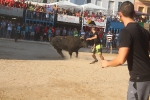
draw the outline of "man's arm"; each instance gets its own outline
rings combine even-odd
[[[92,36],[94,37],[88,38],[85,40],[90,40],[97,39],[97,35]]]
[[[115,59],[111,61],[107,61],[105,60],[101,61],[101,65],[103,68],[108,67],[115,67],[121,65],[125,63],[129,52],[129,48],[127,47],[121,47],[119,50],[119,54],[118,55]]]

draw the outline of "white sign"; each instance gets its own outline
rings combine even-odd
[[[19,8],[9,7],[1,5],[0,6],[0,14],[8,15],[12,16],[16,16],[21,17],[23,16],[23,9]]]
[[[89,23],[93,21],[93,23],[94,21],[96,25],[99,26],[105,26],[106,24],[106,20],[101,19],[97,18],[88,17],[84,17],[84,25],[88,25]]]
[[[74,16],[70,16],[66,15],[58,14],[57,21],[63,22],[74,23],[78,23],[79,25],[79,17]]]

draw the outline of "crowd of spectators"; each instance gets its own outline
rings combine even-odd
[[[0,5],[3,5],[8,7],[12,7],[19,8],[26,9],[26,3],[23,2],[25,1],[19,2],[21,1],[8,0],[0,0]]]
[[[53,21],[54,17],[54,12],[53,7],[52,7],[48,5],[42,5],[42,6],[37,4],[33,4],[30,2],[28,3],[28,1],[26,5],[27,5],[26,10],[27,8],[27,16],[25,16],[29,19],[35,19],[42,20]]]
[[[0,37],[7,38],[16,38],[16,34],[17,34],[17,38],[24,40],[41,41],[41,42],[46,41],[51,41],[52,37],[59,36],[79,36],[81,35],[81,31],[77,30],[77,28],[73,28],[59,27],[54,28],[54,27],[46,25],[40,24],[31,24],[25,23],[27,24],[21,24],[18,22],[16,22],[16,23],[9,20],[4,20],[0,21]]]
[[[139,16],[135,16],[135,19],[134,17],[135,22],[139,22],[148,23],[150,22],[149,16],[143,15],[137,15]]]

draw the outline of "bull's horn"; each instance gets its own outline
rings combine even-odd
[[[80,39],[84,39],[83,35],[82,37],[81,35]]]

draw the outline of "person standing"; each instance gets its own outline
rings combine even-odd
[[[67,36],[73,36],[73,33],[70,27],[69,30],[67,32]]]
[[[12,29],[12,25],[11,21],[10,21],[7,28],[7,33],[6,38],[10,38],[11,37]]]
[[[92,34],[93,32],[93,37],[85,39],[88,41],[89,40],[94,40],[94,44],[92,48],[92,56],[94,59],[94,61],[89,64],[93,64],[97,62],[98,62],[98,60],[95,55],[96,53],[99,54],[101,60],[104,60],[104,57],[102,55],[102,44],[101,44],[99,36],[95,29],[96,28],[91,28]]]
[[[40,24],[36,25],[35,30],[35,41],[38,41],[39,39],[39,35],[40,29],[39,25]]]
[[[44,29],[42,24],[41,24],[39,29],[40,41],[43,42]]]
[[[62,36],[67,36],[67,31],[65,27],[64,27],[62,31]]]
[[[74,33],[74,37],[78,36],[78,32],[76,28],[75,28],[73,32]]]
[[[17,42],[17,38],[18,39],[20,35],[20,31],[21,27],[20,28],[20,24],[19,22],[16,28],[15,38],[15,42]]]
[[[104,47],[108,46],[106,44],[106,39],[107,33],[104,33],[103,36],[103,41],[102,39],[103,43],[103,47]]]
[[[110,54],[112,54],[112,42],[113,36],[110,31],[109,31],[106,37],[107,45],[106,49],[107,47],[107,49],[106,53],[109,49],[110,47]]]
[[[23,39],[24,41],[25,37],[25,26],[24,23],[21,27],[21,39]]]
[[[53,36],[52,31],[50,26],[48,29],[48,39],[50,43],[51,41]]]
[[[2,37],[5,37],[5,33],[6,23],[4,20],[2,20],[1,25]]]
[[[35,24],[33,24],[31,28],[30,36],[30,40],[34,40],[35,30]]]
[[[130,77],[128,90],[127,95],[127,100],[149,100],[150,90],[150,63],[149,52],[147,51],[150,51],[150,33],[136,22],[134,22],[134,17],[135,13],[134,6],[130,1],[127,1],[123,2],[119,10],[118,15],[119,15],[121,20],[124,24],[125,28],[121,31],[120,36],[119,53],[117,57],[114,60],[110,61],[103,60],[101,63],[102,68],[111,67],[115,67],[124,64],[126,61],[127,59],[129,73]]]
[[[45,25],[44,30],[43,40],[46,42],[48,38],[48,27],[46,26]]]
[[[28,24],[26,24],[25,29],[25,37],[28,41],[29,37],[29,28]]]

